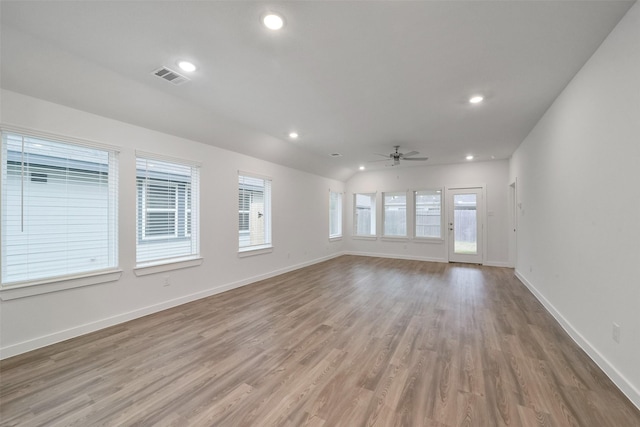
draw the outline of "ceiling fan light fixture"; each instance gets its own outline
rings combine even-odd
[[[484,97],[480,95],[473,95],[469,100],[470,103],[473,104],[477,104],[481,103],[484,99]]]

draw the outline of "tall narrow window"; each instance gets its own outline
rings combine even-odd
[[[442,239],[442,216],[441,212],[442,204],[442,190],[422,190],[414,192],[415,220],[415,237],[420,238],[427,238]]]
[[[329,203],[329,238],[338,238],[342,236],[342,219],[343,215],[342,210],[342,193],[336,192],[330,192]]]
[[[384,230],[383,235],[390,237],[407,237],[407,219],[406,210],[407,200],[406,192],[388,192],[383,194]]]
[[[361,194],[354,194],[354,236],[376,236],[376,193]]]
[[[271,238],[271,180],[267,178],[249,175],[240,172],[239,177],[238,209],[239,215],[239,249],[241,252],[246,251],[270,248],[272,243]]]
[[[137,234],[136,257],[138,266],[178,261],[197,257],[199,253],[197,205],[199,197],[199,167],[193,164],[179,163],[138,156],[136,160],[137,178]]]
[[[2,203],[2,285],[26,283],[111,270],[117,268],[117,153],[111,150],[96,148],[90,146],[9,132],[2,132],[2,176],[1,181]]]

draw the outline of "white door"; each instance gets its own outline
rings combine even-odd
[[[448,190],[448,211],[447,220],[449,255],[449,262],[459,262],[483,264],[484,209],[483,196],[483,188],[460,188]]]

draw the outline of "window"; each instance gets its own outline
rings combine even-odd
[[[140,157],[136,158],[137,196],[137,234],[136,257],[138,266],[173,262],[197,257],[199,252],[197,206],[199,182],[199,166],[191,164],[178,163],[155,159],[151,156]]]
[[[38,137],[3,131],[2,136],[2,171],[1,180],[2,214],[1,228],[2,236],[2,285],[10,285],[83,275],[100,271],[114,271],[117,267],[117,153],[111,150],[44,137]]]
[[[238,207],[239,217],[239,251],[245,251],[270,248],[272,243],[271,240],[271,180],[267,178],[243,174],[239,174],[239,203]]]
[[[390,237],[407,237],[407,226],[406,203],[407,196],[405,192],[388,192],[383,194],[383,204],[384,220],[383,235]]]
[[[415,210],[415,237],[420,238],[427,238],[442,239],[442,217],[441,213],[442,203],[442,190],[424,190],[414,192]]]
[[[359,236],[376,236],[376,193],[371,193],[369,194],[354,194],[354,235]]]
[[[342,236],[342,193],[336,192],[330,192],[329,203],[329,238],[338,238]]]

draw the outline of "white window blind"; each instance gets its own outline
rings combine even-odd
[[[2,207],[2,284],[7,285],[40,281],[113,269],[117,268],[117,152],[57,140],[2,131],[2,173],[1,177]]]
[[[359,236],[376,236],[376,193],[368,193],[366,194],[354,194],[354,235]]]
[[[329,226],[330,230],[329,237],[333,238],[342,237],[342,193],[336,192],[330,192],[329,203]]]
[[[238,207],[239,217],[239,247],[240,251],[256,249],[261,249],[271,247],[271,180],[267,178],[249,175],[242,173],[239,174],[239,203]]]
[[[383,235],[393,237],[407,237],[407,225],[406,204],[407,200],[406,192],[385,192],[383,194],[384,230]]]
[[[442,238],[442,214],[441,216],[442,203],[441,190],[421,190],[414,192],[415,220],[415,237],[426,238]]]
[[[137,265],[158,264],[192,258],[199,256],[197,204],[199,199],[199,167],[193,164],[179,163],[138,156],[136,160],[137,178],[137,236],[136,255]]]

